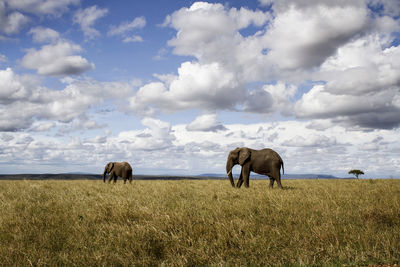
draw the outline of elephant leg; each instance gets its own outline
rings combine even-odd
[[[237,183],[237,188],[240,188],[242,186],[243,182],[243,178],[239,178],[238,182]]]
[[[244,166],[242,169],[243,176],[245,184],[245,187],[248,188],[249,188],[249,183],[250,171],[250,167],[248,166]]]
[[[114,175],[114,184],[116,184],[118,176],[115,174]]]
[[[274,178],[270,177],[269,176],[270,182],[269,187],[272,188],[273,188],[273,187],[275,180]]]
[[[237,183],[237,188],[240,188],[242,186],[243,182],[243,168],[242,168],[240,176]]]
[[[124,184],[126,184],[126,182],[127,178],[125,176],[124,178]]]
[[[274,177],[277,182],[278,187],[281,189],[283,189],[281,182],[281,178],[280,171],[278,168],[278,170],[274,172]]]
[[[108,183],[109,182],[110,183],[113,178],[114,174],[113,170],[109,175]]]
[[[277,181],[278,187],[281,189],[283,189],[283,187],[281,183],[280,175],[279,174]]]

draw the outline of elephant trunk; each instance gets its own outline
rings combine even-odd
[[[105,168],[103,175],[103,182],[105,182],[106,174],[107,174],[107,170]]]
[[[232,162],[228,160],[226,166],[226,172],[232,186],[232,187],[236,187],[235,186],[232,174],[232,169],[234,165],[233,162]]]

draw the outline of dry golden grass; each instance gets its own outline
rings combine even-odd
[[[136,181],[131,185],[124,185],[120,180],[116,185],[104,184],[100,181],[0,181],[0,265],[11,266],[44,265],[110,266],[145,265],[300,265],[343,265],[393,264],[400,262],[400,180],[283,180],[285,190],[267,189],[267,181],[252,181],[249,189],[233,189],[227,181],[187,181]]]

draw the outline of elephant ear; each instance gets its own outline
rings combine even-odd
[[[243,165],[250,156],[251,153],[249,149],[247,148],[243,148],[240,150],[239,157],[239,163],[242,167]]]
[[[110,165],[109,168],[109,172],[111,172],[111,170],[112,170],[114,166],[114,162],[110,162],[109,165]]]

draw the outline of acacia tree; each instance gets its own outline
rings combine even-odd
[[[352,170],[351,169],[348,173],[348,174],[352,174],[356,176],[357,180],[359,175],[364,175],[364,172],[360,170],[356,169]]]

